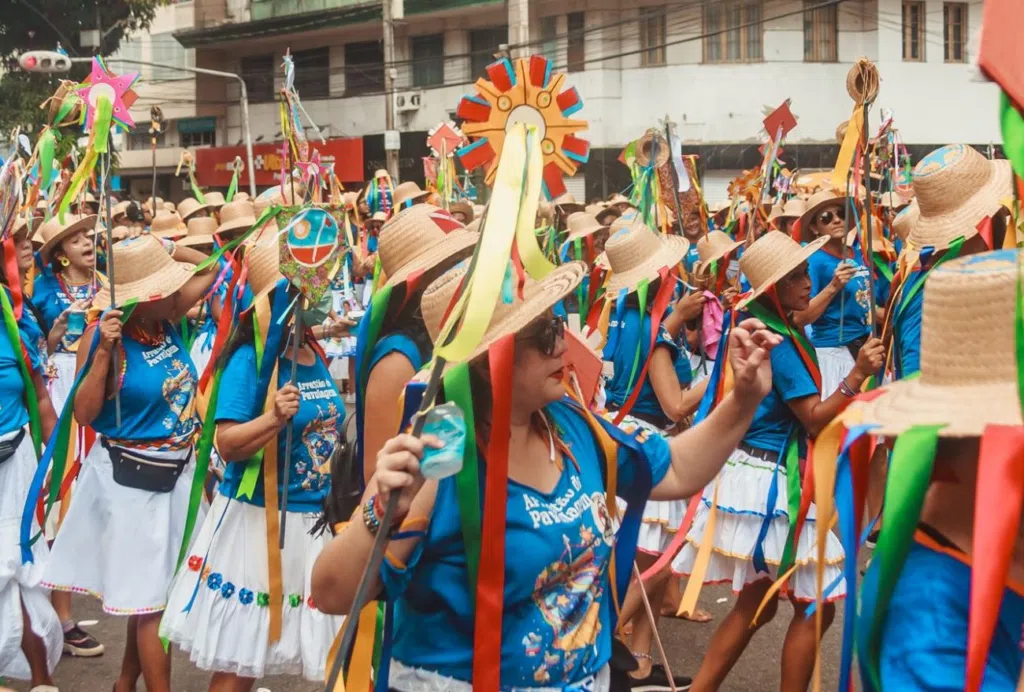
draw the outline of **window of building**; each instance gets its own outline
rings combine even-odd
[[[274,78],[275,60],[272,54],[267,55],[247,56],[241,58],[241,76],[247,86],[248,98],[251,103],[269,102],[274,100]]]
[[[665,9],[661,7],[642,7],[639,11],[639,31],[641,66],[653,66],[664,65],[666,61],[666,49],[667,33]]]
[[[142,44],[140,40],[125,39],[121,41],[116,54],[107,62],[107,66],[118,75],[127,72],[138,72],[143,80],[151,80],[151,68],[147,65],[140,65],[136,63],[143,61]],[[122,62],[121,59],[135,61],[131,63]]]
[[[968,4],[961,2],[946,2],[943,7],[944,15],[944,58],[946,62],[967,62],[967,38]]]
[[[504,26],[474,30],[469,32],[471,61],[470,63],[471,77],[474,80],[485,74],[486,67],[495,61],[495,54],[501,50],[501,46],[508,43],[508,25]]]
[[[903,53],[903,61],[925,61],[925,3],[917,0],[904,0],[902,7]]]
[[[127,149],[131,151],[150,150],[152,146],[152,135],[149,131],[150,125],[148,118],[144,123],[140,122],[132,129],[127,132]],[[157,147],[160,148],[166,146],[166,124],[164,128],[157,136]]]
[[[184,148],[191,148],[203,146],[216,146],[216,131],[203,131],[199,132],[180,132],[180,146]]]
[[[583,71],[585,67],[585,35],[584,31],[585,21],[585,12],[572,12],[567,15],[567,27],[568,31],[567,42],[567,68],[569,72]]]
[[[330,97],[330,49],[326,47],[292,52],[292,58],[295,69],[295,88],[301,99],[322,99]]]
[[[838,60],[837,50],[838,36],[838,6],[834,4],[823,6],[819,0],[804,0],[804,60],[808,62],[834,62]]]
[[[192,79],[194,75],[182,71],[180,67],[194,67],[194,49],[185,49],[175,38],[171,32],[166,33],[154,34],[150,36],[151,62],[169,66],[167,67],[152,67],[152,80],[161,80]],[[132,68],[132,73],[139,70]]]
[[[557,26],[557,16],[550,16],[541,18],[541,54],[553,63],[557,63],[558,55]]]
[[[384,64],[383,47],[381,41],[368,41],[370,42],[349,43],[344,46],[344,57],[345,91],[346,95],[355,95],[378,92],[384,92]]]
[[[436,34],[432,35],[411,37],[412,74],[414,87],[422,87],[444,84],[444,34]]]
[[[728,0],[721,2],[708,3],[704,7],[704,63],[745,62],[759,61],[763,59],[763,41],[762,4],[761,0]]]

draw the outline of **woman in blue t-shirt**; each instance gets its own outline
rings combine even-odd
[[[787,464],[799,465],[807,438],[817,435],[853,397],[865,380],[882,366],[883,342],[872,337],[861,348],[856,362],[835,394],[822,396],[813,348],[792,322],[792,313],[806,309],[812,291],[807,261],[827,241],[822,238],[804,247],[779,231],[768,232],[751,245],[739,262],[752,290],[736,308],[763,320],[782,340],[771,352],[772,386],[717,479],[705,488],[686,542],[672,566],[680,574],[709,583],[731,582],[738,595],[735,605],[714,633],[693,685],[701,689],[718,689],[757,629],[776,615],[777,599],[770,601],[754,629],[750,626],[757,609],[777,573],[785,553],[791,523],[788,484],[800,482],[789,478]],[[783,646],[781,690],[807,689],[814,664],[815,619],[805,617],[805,610],[816,595],[815,509],[812,504],[792,555],[798,567],[783,590],[795,609]],[[843,552],[837,538],[829,532],[824,574],[826,586],[839,576]],[[827,597],[823,612],[826,627],[835,615],[833,601],[845,595],[843,582]],[[699,548],[709,540],[710,559],[703,574],[694,574]]]
[[[40,352],[41,331],[37,326],[30,304],[25,302],[17,329],[21,338],[13,344],[6,329],[0,329],[0,677],[30,681],[33,686],[53,685],[51,675],[61,657],[64,642],[61,621],[50,602],[50,594],[41,582],[50,554],[45,540],[38,540],[31,546],[32,562],[22,563],[19,529],[22,515],[38,462],[29,425],[28,397],[32,397],[39,408],[41,433],[44,439],[52,432],[56,418],[42,374],[45,362],[45,351]],[[28,238],[30,226],[24,219],[19,219],[12,230],[19,274],[27,272],[33,264],[32,244]],[[40,528],[33,520],[31,531],[34,537]],[[28,368],[28,382],[21,369],[23,364]],[[12,297],[8,287],[4,284],[0,289]]]
[[[384,443],[399,430],[400,412],[396,405],[405,385],[431,358],[433,348],[420,311],[421,293],[431,281],[471,252],[480,235],[465,230],[446,211],[427,204],[417,204],[400,211],[387,222],[380,231],[378,250],[382,271],[388,280],[378,291],[391,290],[390,299],[382,306],[386,311],[376,342],[369,344],[368,331],[371,320],[365,316],[361,321],[357,344],[357,374],[356,391],[357,429],[362,451],[361,462],[365,481],[371,478],[377,453]]]
[[[811,340],[817,353],[822,377],[822,395],[829,396],[838,388],[841,380],[853,365],[856,353],[872,332],[873,317],[868,313],[871,305],[868,272],[859,253],[846,246],[848,198],[827,190],[814,194],[808,204],[808,209],[799,223],[804,242],[808,243],[817,238],[825,238],[828,242],[808,258],[808,268],[812,285],[812,296],[807,308],[794,312],[794,323],[798,328],[811,327]],[[884,308],[877,308],[880,315]]]
[[[363,508],[323,552],[314,567],[311,585],[316,601],[329,612],[348,612],[376,532],[404,526],[410,533],[387,544],[387,560],[370,593],[386,595],[393,613],[389,687],[400,692],[439,689],[469,692],[475,675],[499,674],[502,689],[547,688],[608,691],[614,619],[613,592],[622,597],[631,567],[639,514],[629,510],[616,536],[615,507],[605,500],[617,494],[638,509],[650,496],[664,500],[680,499],[697,490],[717,472],[769,386],[768,350],[779,340],[751,320],[733,332],[736,387],[708,420],[669,441],[657,435],[629,434],[591,419],[588,413],[564,395],[565,352],[564,325],[550,309],[582,280],[585,264],[569,262],[538,282],[526,279],[522,300],[516,291],[510,304],[499,302],[480,346],[469,355],[468,376],[480,449],[489,449],[488,432],[507,421],[492,419],[493,400],[508,410],[507,480],[497,482],[504,491],[503,533],[483,535],[483,548],[504,539],[501,618],[474,632],[474,613],[485,605],[488,613],[496,610],[496,602],[475,597],[498,586],[481,563],[479,591],[471,587],[456,476],[426,481],[418,470],[425,445],[440,446],[434,437],[422,441],[402,434],[387,441],[377,456],[376,470],[363,497]],[[466,262],[430,284],[423,297],[424,319],[433,337],[438,334],[447,308],[467,273]],[[515,386],[492,382],[499,344],[515,349],[509,377]],[[383,508],[392,492],[401,492],[394,525],[381,528]],[[615,493],[608,491],[612,479],[602,449],[615,454]],[[610,583],[612,549],[618,541],[616,587]],[[474,644],[474,637],[488,642],[490,655]],[[490,459],[481,462],[481,481]]]
[[[128,616],[126,647],[116,691],[133,690],[141,673],[148,690],[168,692],[170,683],[170,659],[159,638],[158,627],[185,533],[194,465],[194,441],[200,429],[195,411],[197,374],[175,325],[204,294],[215,277],[212,267],[196,272],[205,255],[146,234],[114,244],[112,258],[115,271],[114,297],[126,310],[111,307],[110,288],[100,288],[92,307],[105,312],[85,330],[77,357],[82,379],[72,402],[77,423],[94,428],[98,437],[83,463],[71,504],[56,538],[44,580],[49,588],[91,594],[99,598],[106,613]]]
[[[219,361],[223,363],[216,404],[216,445],[227,467],[205,521],[171,587],[161,635],[177,643],[200,669],[211,671],[210,691],[249,689],[255,679],[268,675],[297,674],[315,682],[324,679],[324,664],[342,618],[319,612],[306,587],[312,564],[330,537],[313,530],[330,489],[330,460],[341,439],[346,410],[324,360],[311,346],[316,340],[308,337],[299,348],[294,382],[290,382],[292,345],[283,337],[275,365],[276,375],[272,400],[259,390],[257,356],[252,315],[257,300],[273,301],[277,292],[291,289],[279,270],[279,249],[275,238],[250,245],[246,252],[248,284],[254,296],[253,305],[242,314],[239,327]],[[269,642],[271,578],[268,555],[267,513],[276,521],[284,500],[287,473],[287,516],[280,558],[282,580],[281,637]],[[272,443],[276,445],[276,485],[270,509],[257,455]],[[243,482],[249,471],[257,471],[251,494],[244,492]],[[293,425],[289,467],[285,468],[288,421]],[[290,322],[270,325],[273,330],[293,331]],[[278,551],[276,533],[272,550]]]

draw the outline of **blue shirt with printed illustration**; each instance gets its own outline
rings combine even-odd
[[[560,400],[543,409],[568,454],[558,481],[550,493],[508,480],[505,544],[516,548],[506,556],[502,623],[501,680],[502,688],[570,685],[598,672],[611,658],[613,604],[608,572],[616,530],[605,502],[604,457],[584,416],[571,404]],[[440,479],[429,525],[403,570],[386,561],[381,571],[389,598],[394,600],[393,657],[404,664],[467,682],[471,679],[473,660],[473,623],[476,598],[469,585],[455,477]],[[638,464],[649,464],[654,486],[661,482],[671,465],[671,451],[665,438],[638,430],[633,433],[641,444],[641,454],[621,445],[617,452],[618,494],[623,496],[637,481]]]
[[[43,328],[47,335],[61,314],[70,308],[73,302],[91,299],[95,293],[95,285],[91,282],[78,285],[60,281],[51,271],[37,276],[34,282],[32,301],[43,317]],[[82,335],[65,334],[57,346],[57,353],[69,353],[74,345]]]
[[[856,264],[858,272],[845,286],[845,300],[841,294],[834,295],[822,315],[811,325],[813,330],[812,339],[815,347],[821,348],[842,346],[870,334],[868,315],[870,304],[870,291],[867,269],[855,251],[849,260]],[[811,296],[816,296],[830,283],[839,264],[844,261],[820,248],[808,258],[808,268],[812,284]]]
[[[297,364],[295,385],[301,393],[299,409],[293,420],[293,430],[288,487],[288,510],[298,512],[319,512],[322,508],[322,501],[330,488],[330,459],[340,442],[345,415],[344,405],[326,365],[317,357],[312,365]],[[264,413],[264,400],[257,394],[255,346],[243,343],[231,356],[222,374],[215,418],[217,422],[228,421],[246,424]],[[229,497],[235,497],[246,466],[245,462],[227,463],[224,482],[220,486],[221,493]],[[287,437],[283,428],[277,437],[278,451],[278,496],[282,499]],[[283,355],[279,360],[277,387],[282,388],[290,381],[291,361]],[[264,487],[261,473],[252,498],[237,498],[259,506],[264,506]]]

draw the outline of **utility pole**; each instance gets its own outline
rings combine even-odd
[[[393,0],[382,0],[383,28],[384,80],[385,94],[386,128],[384,139],[386,158],[386,167],[393,182],[399,183],[399,160],[400,136],[395,126],[395,114],[394,91],[395,75],[394,13]]]

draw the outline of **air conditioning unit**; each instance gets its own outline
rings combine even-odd
[[[421,108],[423,95],[423,91],[417,91],[413,92],[399,92],[394,94],[394,108],[397,113],[405,113],[417,111]]]

